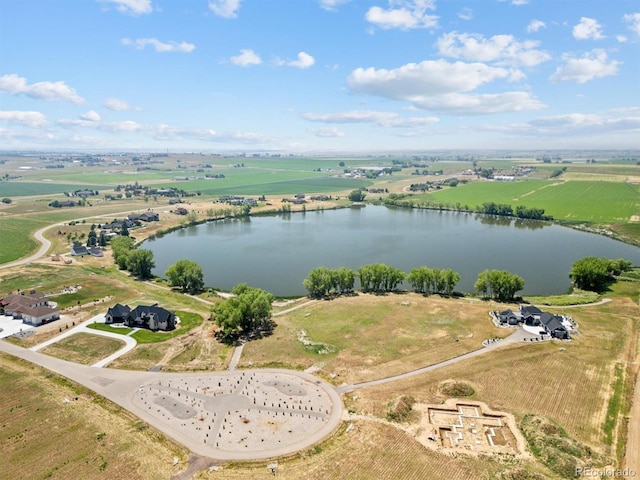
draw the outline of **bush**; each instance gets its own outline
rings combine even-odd
[[[387,420],[394,422],[404,422],[410,419],[413,413],[413,405],[416,400],[412,397],[403,395],[396,400],[389,403],[387,410]]]
[[[451,397],[457,398],[458,397],[468,397],[474,395],[475,391],[472,386],[465,382],[447,382],[442,384],[440,388],[440,392],[445,395]]]

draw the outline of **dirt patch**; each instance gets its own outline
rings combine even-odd
[[[419,415],[419,421],[409,429],[415,438],[426,447],[450,453],[461,453],[475,456],[480,455],[497,453],[515,455],[522,458],[528,458],[525,441],[518,431],[514,418],[508,413],[493,411],[485,404],[481,402],[462,401],[457,399],[450,399],[443,405],[416,404],[413,408]]]

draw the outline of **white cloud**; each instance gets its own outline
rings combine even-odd
[[[399,68],[391,70],[369,68],[365,69],[360,68],[353,71],[348,79],[349,87],[356,93],[367,94],[410,103],[417,108],[430,111],[454,114],[487,114],[541,109],[546,106],[527,92],[505,92],[497,94],[483,94],[477,95],[465,94],[484,84],[497,79],[509,79],[514,76],[514,71],[503,68],[492,67],[482,63],[447,62],[443,60],[438,60],[405,65]]]
[[[315,60],[314,57],[305,52],[299,52],[298,55],[297,60],[293,61],[287,62],[287,65],[298,68],[303,69],[309,68],[315,64]]]
[[[326,138],[333,138],[344,137],[344,133],[336,127],[327,127],[323,128],[313,129],[308,130],[315,135],[319,137]]]
[[[397,113],[390,112],[368,111],[357,110],[352,111],[324,114],[307,113],[302,116],[307,120],[316,122],[341,124],[364,123],[372,123],[384,127],[404,128],[426,126],[436,123],[440,120],[435,117],[420,117],[400,118]]]
[[[505,65],[518,65],[532,67],[551,59],[548,53],[537,49],[539,41],[529,41],[519,42],[511,35],[496,35],[486,39],[482,35],[452,32],[440,37],[437,42],[439,53],[444,56],[472,61],[493,62]]]
[[[99,130],[115,133],[132,132],[138,132],[143,130],[144,126],[136,122],[132,121],[121,121],[117,122],[103,122],[98,125],[97,126]]]
[[[465,7],[458,13],[458,17],[463,20],[472,20],[473,18],[473,12],[471,8]]]
[[[636,37],[640,38],[640,12],[637,13],[625,14],[623,20],[629,24],[628,29],[633,32]]]
[[[236,56],[231,57],[230,60],[234,65],[243,66],[243,67],[251,65],[258,65],[262,63],[260,56],[250,49],[241,49],[240,54]]]
[[[398,114],[390,112],[366,111],[358,111],[353,111],[324,114],[320,114],[308,113],[303,115],[304,118],[311,121],[327,123],[337,123],[341,124],[354,123],[382,123],[390,120],[398,116]]]
[[[153,9],[151,2],[151,0],[101,0],[102,2],[115,4],[118,11],[135,15],[146,14],[151,13]]]
[[[351,0],[318,0],[319,3],[321,8],[327,11],[337,11],[337,7]]]
[[[618,74],[618,66],[622,63],[614,60],[608,60],[606,51],[600,49],[596,49],[587,53],[582,58],[577,58],[569,56],[565,56],[566,63],[560,66],[550,78],[551,82],[563,82],[574,81],[578,83],[585,83],[596,78],[600,78]]]
[[[378,6],[374,6],[369,9],[365,15],[367,21],[383,29],[399,29],[406,30],[420,28],[434,28],[438,26],[438,16],[428,14],[427,11],[435,9],[435,0],[389,0],[390,9],[384,9]]]
[[[126,101],[115,98],[106,98],[102,105],[111,110],[116,111],[123,111],[138,110],[138,108],[132,106]]]
[[[528,0],[512,0],[511,4],[512,3],[514,5],[519,6],[528,4]]]
[[[35,128],[45,126],[47,122],[45,117],[42,113],[34,111],[0,111],[0,121],[4,121],[23,125],[29,127]]]
[[[542,21],[533,19],[528,25],[526,30],[528,33],[537,32],[542,28],[546,28],[546,23]]]
[[[79,116],[83,120],[84,120],[92,122],[99,122],[101,119],[100,115],[95,111],[91,110]]]
[[[615,132],[636,132],[640,133],[640,116],[632,116],[618,117],[609,115],[593,114],[572,113],[560,115],[540,118],[528,123],[531,131],[526,133],[537,135],[543,134],[552,136],[603,135]]]
[[[241,4],[241,0],[213,0],[209,2],[209,9],[219,16],[223,18],[236,18]]]
[[[407,118],[396,118],[381,122],[382,126],[397,128],[411,128],[429,126],[439,122],[439,118],[435,117],[411,117]]]
[[[74,89],[68,86],[63,81],[53,82],[38,82],[31,85],[27,84],[26,78],[13,74],[8,74],[0,77],[0,92],[15,94],[23,94],[33,98],[51,101],[56,100],[70,101],[71,103],[80,104],[84,103],[84,99],[78,95]]]
[[[629,40],[628,39],[626,36],[622,35],[618,35],[617,34],[616,39],[619,43],[625,43]]]
[[[601,25],[597,21],[597,20],[586,17],[581,17],[580,23],[576,24],[573,28],[573,35],[575,39],[581,40],[585,40],[589,39],[598,40],[606,37],[602,34],[602,29]]]
[[[412,101],[415,106],[425,110],[448,114],[461,115],[478,115],[538,110],[547,106],[527,92],[516,91],[514,92],[506,92],[495,94],[476,94],[478,95],[452,93],[434,97],[414,98]]]
[[[171,52],[190,53],[195,49],[195,45],[185,42],[180,42],[180,43],[172,41],[168,42],[163,42],[155,38],[144,38],[133,40],[124,37],[121,41],[122,45],[132,46],[139,50],[143,49],[147,46],[152,46],[156,52],[163,53]]]
[[[400,100],[404,100],[418,96],[431,96],[462,91],[470,91],[485,83],[502,78],[507,78],[510,73],[507,69],[489,66],[482,63],[468,63],[460,62],[450,63],[444,60],[437,60],[407,64],[395,69],[391,69],[359,68],[353,71],[348,78],[348,85],[354,92],[368,94]]]
[[[315,64],[315,59],[310,55],[305,52],[299,52],[296,60],[287,61],[280,58],[274,58],[273,64],[279,67],[284,66],[288,66],[303,69],[309,68]]]

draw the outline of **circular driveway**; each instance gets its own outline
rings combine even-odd
[[[142,372],[79,365],[0,341],[0,350],[53,371],[94,391],[126,409],[197,454],[219,460],[244,460],[265,459],[290,454],[311,447],[335,431],[342,419],[342,401],[336,390],[324,381],[303,372],[273,369],[191,373]]]

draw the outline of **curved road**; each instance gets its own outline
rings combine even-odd
[[[58,223],[44,227],[36,231],[34,235],[37,241],[41,243],[41,245],[37,252],[27,257],[11,262],[3,264],[0,264],[0,269],[8,268],[12,267],[26,264],[32,262],[41,258],[45,256],[51,246],[51,242],[44,237],[44,232],[51,228],[58,226],[64,225],[65,222],[61,223]]]

